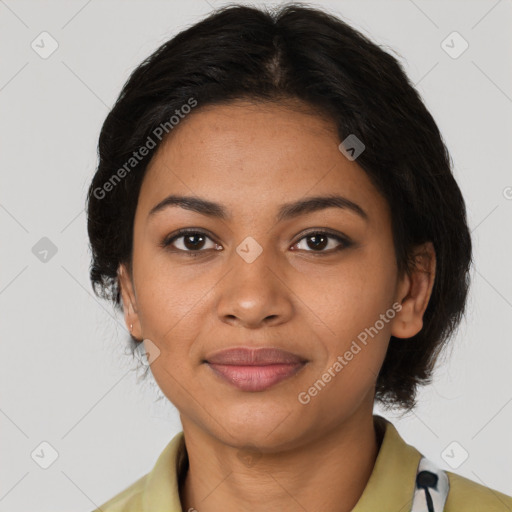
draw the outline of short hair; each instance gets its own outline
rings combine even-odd
[[[420,332],[406,340],[391,337],[388,350],[376,381],[375,400],[389,408],[415,408],[418,386],[430,383],[435,362],[463,317],[469,285],[469,273],[472,257],[472,243],[467,224],[465,203],[451,170],[453,163],[436,123],[397,59],[334,14],[302,4],[290,3],[276,7],[257,8],[233,4],[218,9],[164,43],[132,72],[101,129],[98,146],[99,162],[87,195],[88,232],[92,257],[90,276],[95,294],[110,301],[122,312],[117,271],[121,262],[131,267],[134,216],[141,184],[148,165],[164,137],[154,137],[163,130],[170,133],[170,119],[192,99],[200,106],[191,115],[200,111],[201,106],[225,104],[238,99],[284,103],[289,100],[299,100],[335,123],[341,141],[353,133],[366,147],[356,161],[389,204],[397,266],[401,276],[412,269],[412,247],[430,240],[436,252],[436,273],[433,287]],[[127,169],[126,163],[150,139],[154,142],[146,157]],[[132,349],[137,341],[131,337]]]

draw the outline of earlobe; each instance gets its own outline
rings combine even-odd
[[[401,338],[409,338],[417,334],[423,328],[423,316],[428,304],[432,291],[435,278],[435,251],[432,242],[427,242],[419,246],[414,249],[414,268],[404,275],[397,289],[397,300],[402,307],[395,317],[392,324],[391,333],[394,337]]]
[[[120,264],[117,272],[119,285],[123,306],[123,311],[126,324],[132,336],[138,339],[141,339],[141,330],[137,307],[136,298],[131,277],[125,265],[126,264]]]

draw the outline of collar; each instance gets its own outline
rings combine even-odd
[[[422,455],[418,450],[404,441],[392,423],[382,416],[374,415],[374,424],[378,435],[382,440],[377,458],[372,472],[361,497],[351,512],[366,512],[378,510],[410,510],[414,491],[417,468]],[[183,512],[179,496],[179,479],[187,469],[188,463],[183,430],[172,438],[159,457],[153,469],[147,476],[142,499],[144,512],[164,511],[168,512]]]
[[[374,423],[377,430],[381,430],[385,434],[372,472],[361,497],[351,512],[366,512],[378,510],[394,510],[399,511],[410,510],[414,493],[417,469],[422,455],[418,450],[404,441],[392,423],[382,416],[374,415]]]

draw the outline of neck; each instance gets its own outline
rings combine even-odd
[[[335,510],[339,512],[350,512],[359,500],[372,472],[382,439],[380,433],[375,430],[371,412],[362,418],[354,416],[331,431],[322,434],[318,439],[289,450],[270,453],[260,453],[251,461],[241,459],[239,449],[227,445],[200,429],[195,424],[182,421],[186,443],[189,466],[180,489],[180,497],[183,511],[211,512],[220,510],[231,512],[249,509],[254,512],[270,512],[288,510]]]

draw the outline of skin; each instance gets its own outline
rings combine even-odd
[[[132,268],[120,264],[119,273],[125,319],[136,339],[149,339],[161,351],[150,367],[157,384],[180,413],[190,465],[181,494],[183,511],[193,507],[200,512],[249,510],[253,511],[320,510],[350,511],[361,497],[372,471],[380,447],[372,416],[377,375],[385,357],[390,337],[409,338],[421,330],[435,275],[435,255],[431,242],[416,248],[418,268],[400,277],[396,266],[389,206],[355,161],[348,160],[338,149],[340,141],[333,123],[313,112],[299,111],[283,104],[235,102],[226,105],[197,108],[175,127],[149,165],[141,189],[135,217]],[[235,346],[278,347],[303,356],[309,362],[295,375],[261,392],[244,392],[217,377],[202,360],[214,351]],[[307,405],[299,403],[297,394],[308,390],[365,329],[373,325],[396,302],[402,308]],[[368,214],[367,222],[351,210],[332,207],[276,223],[276,211],[285,202],[337,193],[358,204]],[[212,218],[174,205],[149,216],[150,210],[169,194],[193,195],[222,204],[232,216],[226,220]],[[197,250],[182,237],[165,249],[159,243],[180,228],[194,228],[211,233]],[[348,248],[331,238],[318,249],[304,231],[330,229],[353,240]],[[249,264],[235,249],[249,236],[256,240],[263,252]],[[244,463],[242,457],[251,445],[253,464]]]

